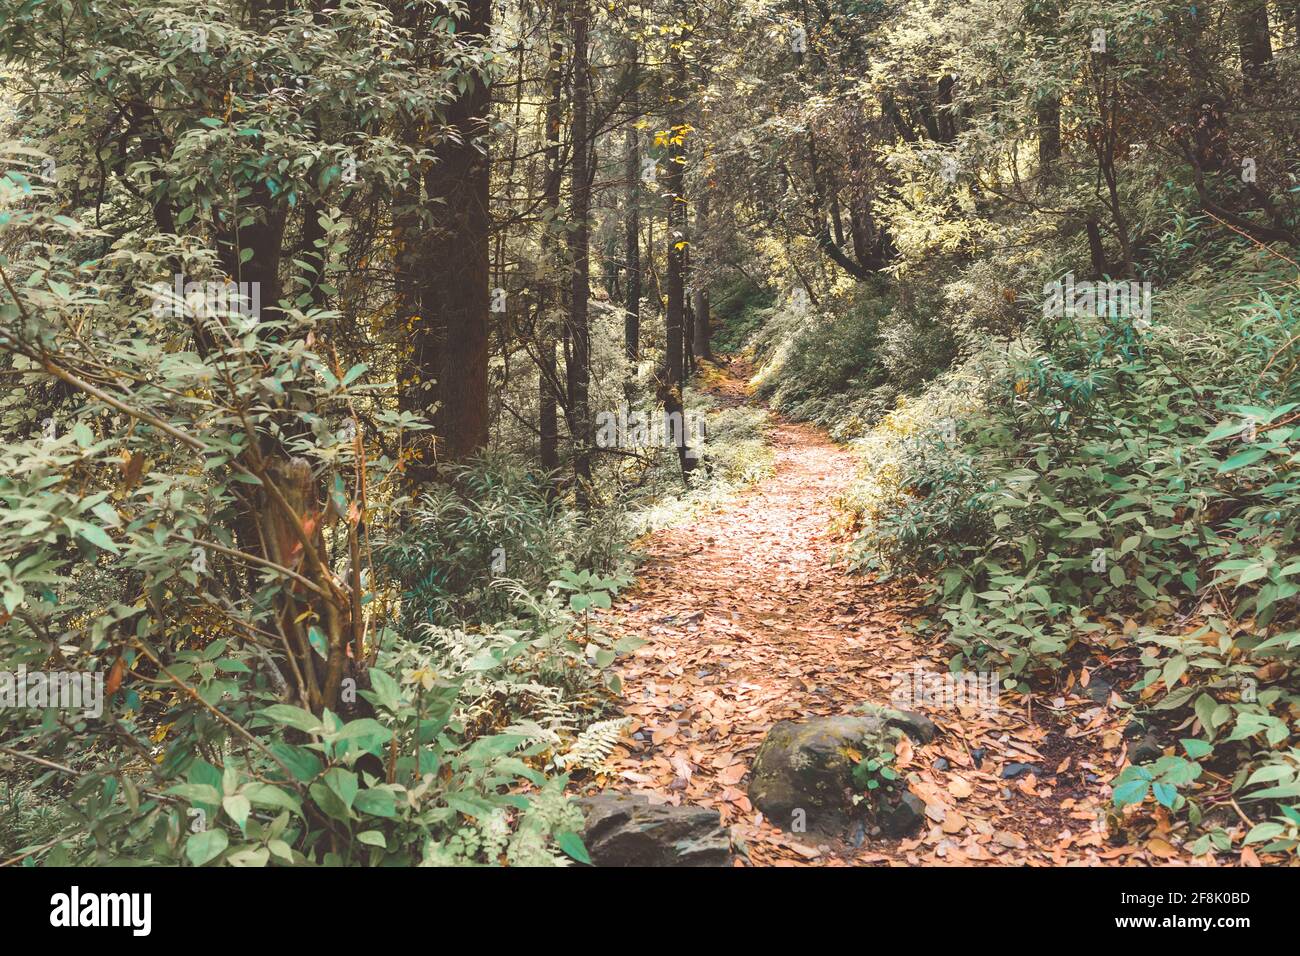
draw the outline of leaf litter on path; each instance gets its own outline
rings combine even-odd
[[[889,703],[891,675],[916,669],[943,674],[948,654],[938,641],[915,636],[906,626],[921,613],[918,595],[897,581],[879,582],[850,574],[832,529],[836,497],[846,490],[858,465],[854,455],[811,426],[772,419],[769,438],[775,452],[775,474],[710,514],[648,535],[639,543],[645,556],[636,585],[605,616],[622,629],[647,639],[623,667],[624,711],[633,721],[596,784],[670,803],[714,807],[745,849],[737,865],[1077,865],[1165,863],[1182,854],[1163,839],[1145,846],[1112,846],[1105,828],[1110,768],[1120,754],[1117,716],[1079,696],[1056,700],[1050,708],[1005,691],[995,712],[951,708],[929,714],[941,728],[937,739],[900,756],[912,790],[926,805],[925,823],[920,833],[903,841],[868,836],[857,846],[808,833],[785,833],[764,819],[745,794],[750,764],[768,729],[779,720],[848,713],[862,703]],[[745,399],[744,382],[725,372],[714,377],[711,389],[732,403]],[[1002,780],[1002,768],[1013,763],[1036,765],[1041,771]]]

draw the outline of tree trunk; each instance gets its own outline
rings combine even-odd
[[[639,356],[641,278],[640,247],[640,153],[635,118],[639,110],[639,76],[637,68],[638,46],[634,40],[630,46],[631,76],[628,103],[629,114],[633,119],[626,130],[625,191],[626,295],[624,332],[626,356],[635,374],[635,365]]]
[[[953,103],[952,92],[955,85],[955,79],[951,74],[946,74],[938,81],[937,95],[938,107],[937,114],[938,140],[949,145],[957,140],[957,116],[952,107]]]
[[[590,185],[588,116],[590,96],[590,75],[588,57],[588,39],[589,19],[588,0],[572,0],[571,20],[574,48],[573,61],[572,182],[571,229],[569,235],[569,250],[571,262],[571,297],[569,315],[569,333],[572,345],[569,374],[572,437],[575,445],[575,476],[577,480],[577,500],[581,507],[587,504],[591,475],[591,456],[592,440],[588,402],[590,359],[588,314],[590,291],[589,233]]]
[[[1038,152],[1040,177],[1044,180],[1049,178],[1055,165],[1061,154],[1060,109],[1060,101],[1055,98],[1045,98],[1037,103],[1036,107],[1038,126]]]
[[[1098,221],[1095,217],[1088,219],[1085,224],[1089,247],[1093,279],[1100,280],[1110,271],[1106,258]]]
[[[666,348],[665,365],[660,377],[658,396],[668,414],[681,425],[677,435],[671,428],[667,432],[678,439],[679,460],[684,477],[694,466],[694,459],[688,453],[682,393],[684,379],[685,241],[687,204],[684,192],[685,137],[684,122],[684,100],[686,89],[686,70],[681,45],[683,38],[680,34],[673,43],[670,55],[672,67],[670,97],[672,101],[670,147],[666,185],[669,198],[665,325],[666,329]]]
[[[1253,92],[1267,75],[1272,58],[1267,5],[1263,0],[1248,0],[1238,9],[1236,17],[1239,49],[1246,91]]]
[[[468,88],[446,108],[447,125],[458,135],[439,142],[434,148],[436,159],[425,173],[425,212],[431,223],[419,241],[420,312],[410,331],[410,374],[404,377],[415,394],[408,396],[407,407],[425,414],[437,403],[433,418],[437,445],[417,444],[417,458],[411,472],[418,481],[431,477],[435,458],[452,461],[464,460],[482,448],[488,441],[489,272],[489,160],[485,147],[486,121],[490,108],[490,93],[485,76],[473,75]],[[489,42],[492,0],[468,0],[458,31],[467,42],[485,45]]]
[[[551,27],[552,39],[546,72],[545,155],[544,209],[551,211],[541,242],[545,272],[548,276],[559,266],[557,231],[560,220],[560,186],[563,172],[560,152],[563,81],[562,7],[558,3]],[[558,442],[558,369],[556,357],[556,327],[551,317],[553,309],[563,305],[561,296],[546,283],[539,294],[536,328],[539,351],[539,457],[541,466],[550,473],[556,471],[560,465]]]

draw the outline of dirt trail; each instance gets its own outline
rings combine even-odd
[[[775,451],[775,474],[714,513],[642,539],[646,558],[636,585],[611,612],[622,628],[648,639],[624,667],[626,713],[633,718],[632,740],[612,757],[609,786],[663,800],[718,808],[745,850],[741,863],[819,865],[997,863],[1111,863],[1142,849],[1111,846],[1096,824],[1105,800],[1097,791],[1111,770],[1091,765],[1096,733],[1113,732],[1113,711],[1077,695],[1029,708],[1017,697],[990,717],[972,709],[926,710],[942,730],[937,740],[902,757],[912,790],[927,803],[927,823],[918,836],[898,842],[860,833],[837,843],[809,834],[786,834],[763,819],[745,796],[750,764],[768,728],[781,719],[846,713],[860,702],[888,703],[891,675],[917,667],[942,674],[947,656],[942,647],[908,635],[905,622],[920,613],[915,597],[896,584],[872,583],[850,575],[838,559],[839,541],[828,531],[836,514],[834,500],[852,480],[857,460],[813,427],[774,420],[769,437]],[[724,400],[745,400],[743,382],[728,373],[716,390]],[[1004,779],[1000,773],[1010,763],[1029,763],[1042,770]]]

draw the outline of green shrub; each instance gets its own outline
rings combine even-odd
[[[741,352],[746,346],[751,336],[761,327],[766,310],[771,307],[773,299],[771,293],[744,276],[736,276],[731,281],[718,284],[712,291],[710,305],[714,327],[711,337],[711,348],[717,354],[731,354]]]
[[[1123,319],[1045,319],[1036,337],[1052,349],[1024,348],[956,428],[956,447],[934,437],[935,422],[885,464],[894,496],[856,492],[862,531],[856,546],[863,565],[932,573],[940,627],[957,655],[952,666],[1003,667],[1029,685],[1040,682],[1094,648],[1139,644],[1144,677],[1133,689],[1150,718],[1193,721],[1189,760],[1128,772],[1116,782],[1118,805],[1150,798],[1200,819],[1201,808],[1175,792],[1200,774],[1194,760],[1214,759],[1246,799],[1293,800],[1300,795],[1290,743],[1300,654],[1300,534],[1294,516],[1300,513],[1300,383],[1293,374],[1300,317],[1293,285],[1257,261],[1248,282],[1232,277],[1235,300],[1175,288],[1169,292],[1168,320],[1144,330]],[[1285,805],[1279,818],[1249,839],[1295,845],[1295,816]],[[881,486],[880,467],[869,459],[865,481]]]

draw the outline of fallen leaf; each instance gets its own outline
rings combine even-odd
[[[742,763],[737,763],[721,771],[717,775],[717,780],[724,785],[731,786],[737,784],[745,775],[747,771],[746,765]]]

